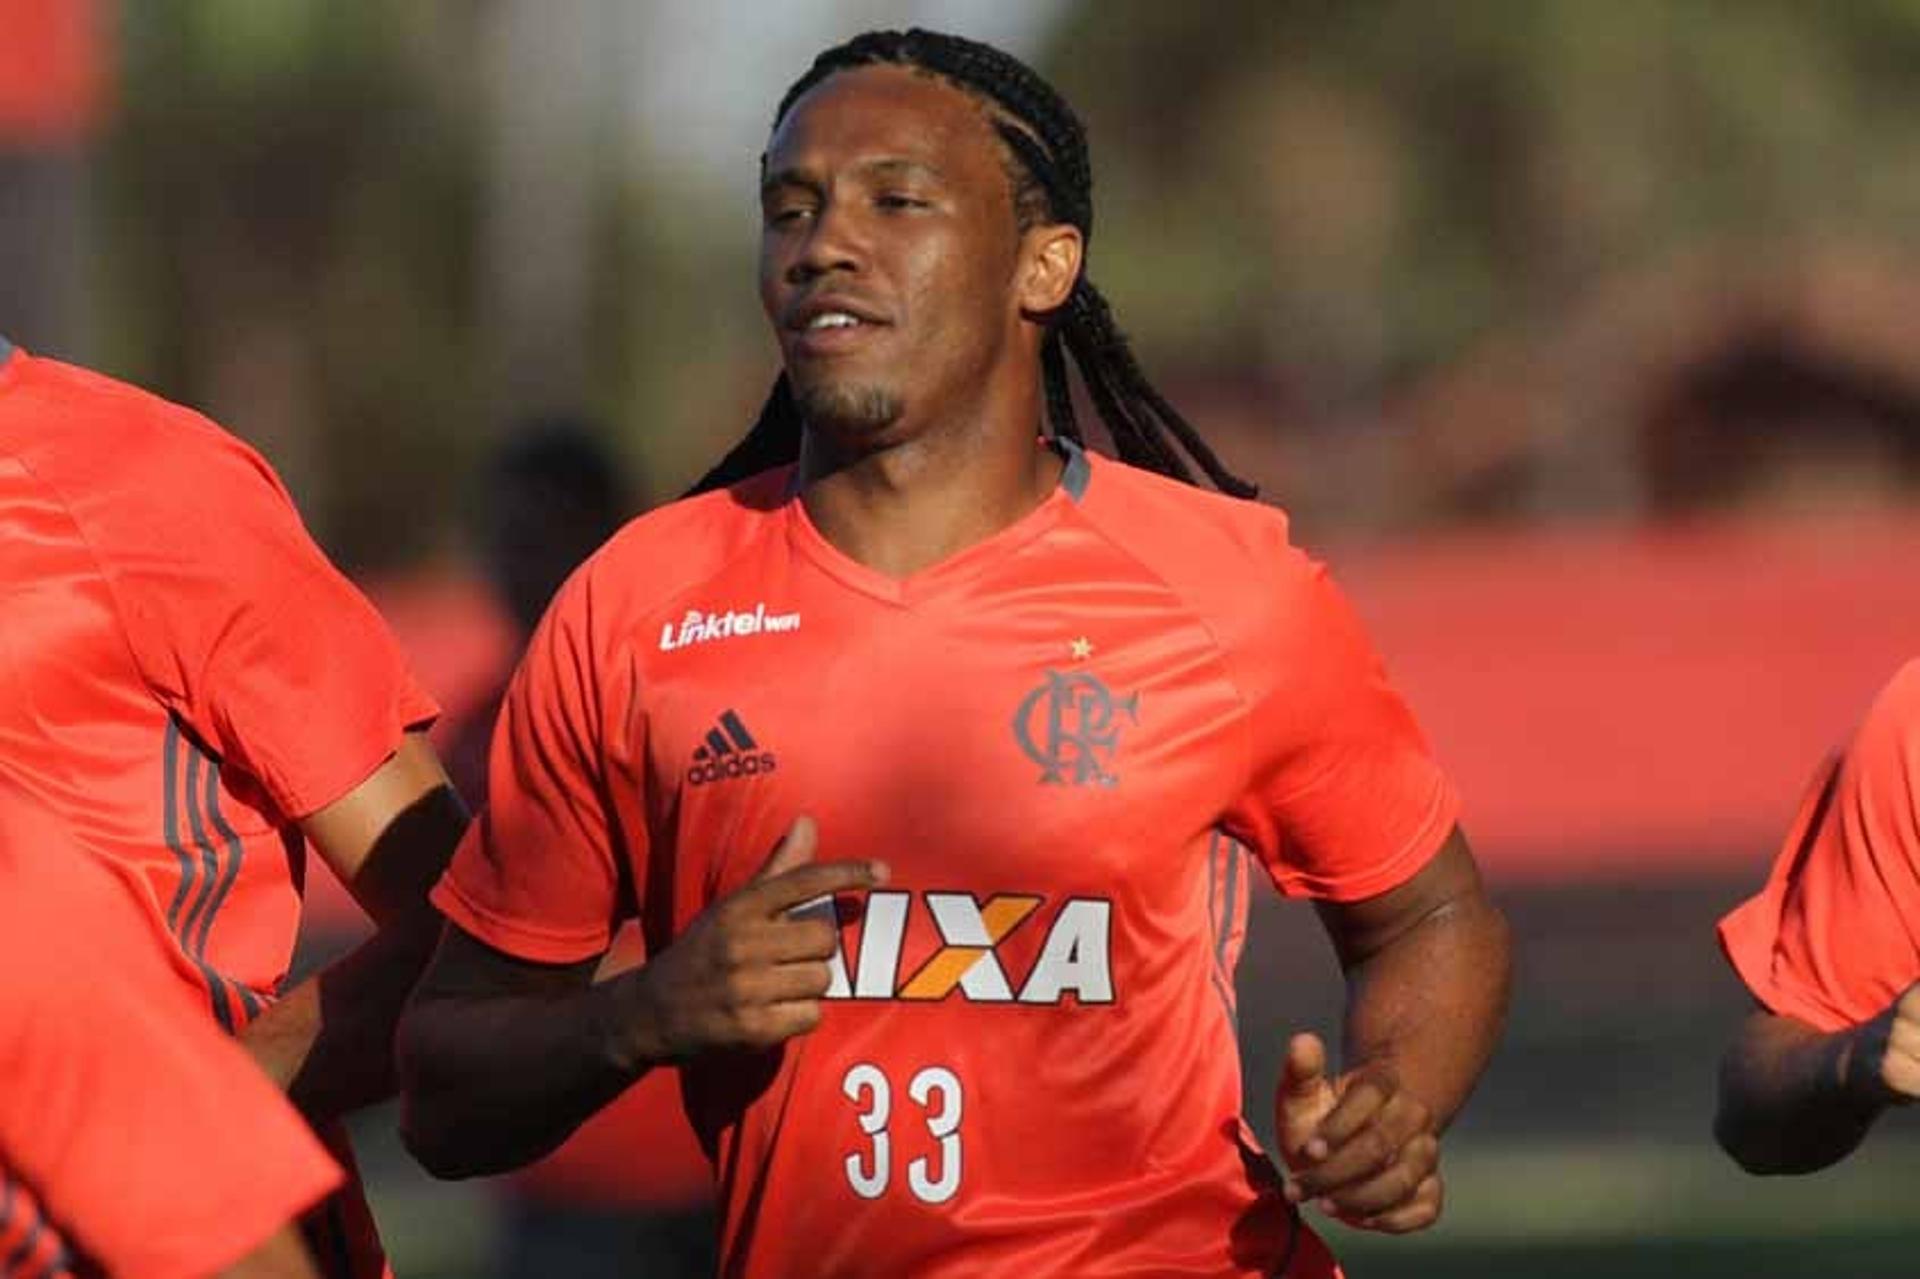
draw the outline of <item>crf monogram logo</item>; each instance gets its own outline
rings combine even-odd
[[[1137,722],[1138,693],[1119,701],[1099,678],[1084,672],[1065,674],[1047,670],[1044,683],[1026,696],[1016,713],[1014,725],[1017,740],[1027,756],[1042,768],[1040,783],[1112,786],[1120,779],[1108,768],[1122,727],[1118,718],[1123,713],[1128,722]]]
[[[1061,1004],[1069,994],[1079,1005],[1114,1002],[1110,958],[1111,903],[1102,899],[1074,898],[1064,901],[1049,922],[1039,956],[1025,974],[1008,973],[999,946],[1039,912],[1045,899],[1031,894],[996,894],[982,901],[969,893],[874,890],[865,898],[859,945],[850,968],[846,952],[838,947],[829,961],[831,983],[826,999],[938,1002],[956,993],[969,1003]],[[930,956],[906,970],[902,964],[912,903],[918,895],[942,944]],[[835,908],[829,898],[800,909],[830,919]]]

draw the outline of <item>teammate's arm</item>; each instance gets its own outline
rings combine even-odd
[[[1294,1172],[1287,1194],[1296,1201],[1312,1200],[1351,1225],[1393,1233],[1421,1229],[1438,1219],[1444,1197],[1439,1165],[1439,1135],[1465,1101],[1492,1052],[1503,1022],[1509,986],[1509,938],[1504,918],[1488,899],[1464,837],[1457,827],[1426,866],[1401,886],[1361,901],[1316,903],[1342,964],[1348,987],[1342,1073],[1329,1074],[1325,1047],[1315,1035],[1296,1035],[1289,1046],[1277,1107],[1282,1151]]]
[[[310,1118],[324,1119],[392,1095],[396,1084],[391,1047],[400,1010],[431,954],[440,930],[440,917],[427,900],[428,891],[443,870],[468,821],[466,811],[422,733],[408,733],[392,757],[349,793],[300,823],[309,842],[375,923],[377,934],[349,954],[291,990],[246,1029],[243,1042],[263,1068]]]
[[[812,821],[801,817],[753,881],[700,916],[687,931],[641,966],[594,984],[595,958],[568,965],[537,964],[509,956],[451,925],[401,1022],[400,1051],[404,1102],[402,1134],[410,1151],[435,1176],[455,1178],[505,1171],[546,1154],[653,1065],[717,1049],[767,1049],[817,1026],[838,926],[818,911],[795,911],[829,894],[873,887],[884,881],[885,866],[867,861],[812,862],[817,837]]]
[[[220,1271],[214,1279],[322,1279],[298,1229],[290,1225],[283,1228],[240,1261]]]
[[[1920,984],[1915,984],[1876,1017],[1861,1025],[1828,1034],[1798,1019],[1758,1008],[1749,1015],[1721,1062],[1715,1136],[1723,1148],[1747,1171],[1758,1174],[1805,1173],[1828,1167],[1856,1149],[1884,1109],[1920,1099]]]
[[[262,458],[185,410],[166,409],[156,428],[139,435],[157,479],[93,495],[75,512],[111,586],[131,653],[152,695],[222,766],[256,784],[275,823],[292,820],[379,926],[381,936],[317,979],[291,991],[246,1031],[245,1045],[310,1117],[320,1119],[392,1093],[392,1023],[437,934],[425,896],[456,845],[466,816],[423,738],[410,732],[432,721],[438,709],[411,676],[393,636],[369,601],[334,567],[308,534],[290,497]]]
[[[1920,755],[1920,663],[1909,662],[1881,691],[1845,751],[1822,767],[1775,861],[1765,888],[1722,919],[1718,933],[1727,957],[1755,1002],[1722,1059],[1714,1131],[1721,1146],[1749,1173],[1804,1173],[1831,1165],[1858,1146],[1884,1109],[1920,1098],[1920,984],[1916,984],[1912,923],[1920,896],[1920,774],[1912,764]]]

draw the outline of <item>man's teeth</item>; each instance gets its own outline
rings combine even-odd
[[[827,312],[813,318],[806,326],[808,330],[854,327],[862,322],[856,317],[843,312]]]

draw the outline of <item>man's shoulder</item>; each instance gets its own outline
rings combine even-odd
[[[1263,501],[1231,496],[1104,457],[1093,459],[1084,503],[1090,515],[1101,522],[1123,524],[1129,532],[1128,541],[1148,544],[1166,537],[1183,553],[1207,550],[1254,556],[1266,555],[1287,544],[1289,523],[1285,510]]]
[[[1920,793],[1920,658],[1905,663],[1879,692],[1855,737],[1848,754],[1853,771],[1870,775],[1883,774],[1900,782],[1899,788],[1874,787],[1886,796]]]
[[[12,456],[62,496],[69,506],[92,504],[89,499],[110,494],[119,508],[165,508],[175,504],[197,510],[215,509],[224,502],[263,498],[276,504],[289,500],[276,474],[252,447],[198,412],[116,378],[59,361],[19,353],[0,392],[0,454]]]
[[[1082,505],[1089,519],[1117,547],[1175,591],[1207,610],[1245,611],[1256,599],[1274,600],[1312,564],[1291,542],[1288,517],[1281,508],[1256,500],[1228,496],[1108,459],[1095,459]]]
[[[1877,698],[1874,713],[1902,724],[1909,732],[1920,733],[1920,657],[1906,662],[1889,681]]]
[[[574,580],[595,599],[594,607],[630,620],[673,607],[687,592],[731,570],[764,545],[770,532],[776,527],[787,500],[790,466],[749,478],[725,489],[695,495],[658,507],[628,522],[588,559]]]

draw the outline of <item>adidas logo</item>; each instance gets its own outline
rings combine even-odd
[[[736,712],[729,708],[720,715],[716,726],[707,733],[703,744],[695,750],[687,778],[690,785],[701,786],[712,782],[774,772],[777,766],[776,758],[771,751],[761,750]]]

